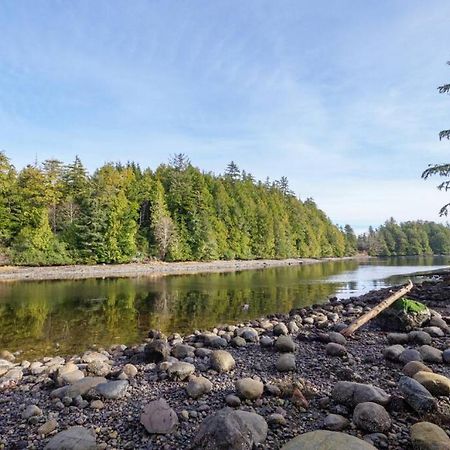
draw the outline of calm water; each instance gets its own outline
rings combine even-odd
[[[450,263],[450,257],[422,257],[418,258],[401,258],[377,259],[362,263],[354,261],[337,261],[310,265],[224,273],[167,276],[159,278],[132,278],[0,283],[0,347],[11,351],[22,350],[24,357],[30,358],[56,354],[69,354],[83,351],[94,344],[108,346],[114,343],[132,344],[140,342],[150,328],[159,328],[166,332],[186,332],[213,327],[218,324],[230,323],[243,319],[249,319],[276,312],[287,312],[292,308],[318,303],[332,296],[343,298],[364,293],[370,290],[402,282],[411,274],[448,267]],[[242,310],[242,304],[249,304],[248,312]]]

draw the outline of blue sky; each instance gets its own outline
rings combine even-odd
[[[134,1],[4,0],[0,1],[0,146],[19,168],[32,161],[55,157],[69,162],[77,153],[91,170],[108,160],[133,160],[154,168],[174,153],[184,152],[200,168],[220,173],[231,159],[260,179],[287,176],[293,189],[302,199],[312,196],[337,224],[350,223],[358,230],[383,222],[386,218],[439,220],[438,210],[448,197],[434,188],[437,182],[420,180],[420,173],[429,163],[449,161],[450,142],[438,142],[437,131],[450,126],[450,98],[437,93],[436,87],[450,80],[450,67],[444,64],[450,57],[450,1],[395,0],[251,1]]]

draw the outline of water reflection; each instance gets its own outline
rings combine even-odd
[[[109,279],[4,283],[0,285],[0,347],[13,351],[21,349],[28,358],[57,353],[65,354],[79,352],[94,344],[105,346],[120,342],[128,344],[139,342],[149,329],[153,327],[169,332],[189,332],[197,328],[209,328],[221,323],[232,322],[276,312],[286,312],[293,308],[320,302],[333,295],[341,297],[360,294],[374,288],[387,286],[389,275],[407,274],[448,264],[448,258],[415,258],[417,259],[378,260],[363,264],[353,261],[337,261],[312,265],[284,267],[240,272],[169,276],[157,278]],[[241,308],[244,304],[250,305],[246,312]],[[397,277],[396,282],[402,281]]]

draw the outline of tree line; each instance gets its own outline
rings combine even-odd
[[[392,217],[377,229],[370,227],[368,233],[358,236],[358,250],[373,256],[399,256],[422,255],[445,255],[450,254],[450,226],[433,222],[423,221],[409,221],[401,223],[397,223]]]
[[[342,256],[356,253],[357,239],[349,224],[342,229],[331,222],[324,212],[320,210],[312,199],[302,201],[290,190],[287,178],[283,177],[277,181],[258,181],[231,161],[222,175],[204,172],[193,166],[184,154],[174,155],[168,164],[162,164],[155,170],[143,169],[136,163],[106,163],[90,175],[78,156],[69,165],[55,159],[29,165],[17,171],[4,152],[0,152],[0,254],[15,264],[37,265],[119,263],[157,258],[165,261]]]

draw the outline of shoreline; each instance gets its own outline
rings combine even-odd
[[[342,261],[351,260],[362,261],[369,260],[371,256],[360,255],[348,257],[308,258],[269,259],[251,260],[221,260],[205,262],[163,262],[159,261],[144,263],[136,263],[105,265],[77,265],[36,267],[28,266],[0,266],[0,282],[29,281],[69,280],[99,278],[131,278],[145,276],[158,276],[237,271],[289,266],[314,264],[333,261]]]

